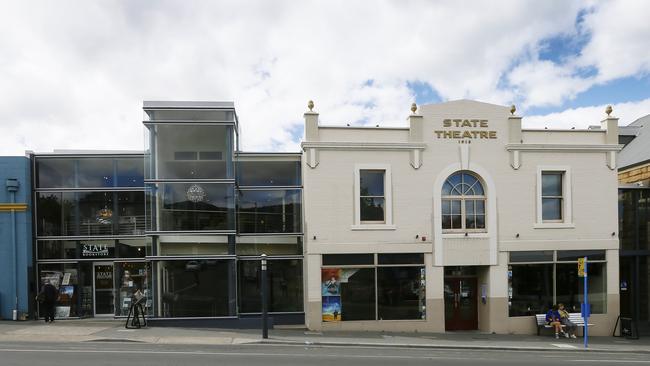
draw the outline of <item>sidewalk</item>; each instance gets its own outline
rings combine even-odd
[[[395,347],[406,348],[471,349],[535,351],[584,351],[582,339],[556,339],[550,336],[520,335],[499,335],[474,332],[458,332],[441,334],[361,332],[314,332],[303,329],[275,329],[269,331],[269,339],[262,340],[260,330],[248,330],[200,329],[177,327],[155,327],[129,330],[125,329],[123,321],[110,320],[86,319],[84,320],[63,320],[47,325],[42,322],[29,321],[23,322],[0,321],[0,342],[137,342],[153,344],[189,344],[212,345],[278,344],[337,346]],[[650,337],[633,340],[611,337],[590,337],[588,352],[613,352],[650,353]]]

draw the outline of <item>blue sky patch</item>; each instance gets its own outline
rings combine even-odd
[[[415,102],[419,105],[431,103],[438,103],[443,101],[437,92],[433,89],[429,83],[418,81],[408,81],[407,86],[415,96]]]

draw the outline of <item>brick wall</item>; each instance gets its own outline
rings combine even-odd
[[[643,182],[647,185],[650,181],[650,163],[635,167],[634,168],[619,172],[618,177],[620,183],[630,183]]]

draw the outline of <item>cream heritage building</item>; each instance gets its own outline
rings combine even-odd
[[[619,312],[619,282],[616,155],[622,146],[618,144],[618,119],[607,115],[599,128],[584,130],[522,129],[522,120],[512,108],[466,100],[412,107],[407,128],[319,126],[319,114],[311,109],[305,113],[305,138],[303,142],[305,323],[312,330],[374,330],[439,332],[470,329],[500,333],[535,333],[534,314],[545,313],[552,304],[563,303],[572,311],[579,312],[582,299],[582,279],[577,276],[577,257],[589,256],[589,298],[592,308],[590,335],[610,335]]]

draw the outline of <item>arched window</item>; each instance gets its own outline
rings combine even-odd
[[[486,198],[484,189],[482,184],[478,177],[471,173],[466,171],[459,171],[449,176],[443,185],[442,192],[442,229],[449,232],[454,231],[468,232],[475,231],[485,231],[486,225]]]

